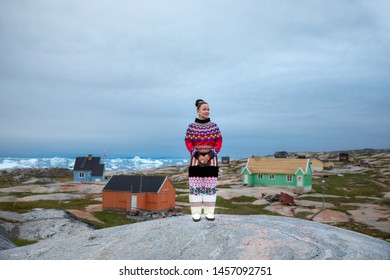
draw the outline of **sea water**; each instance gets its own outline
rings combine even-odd
[[[188,159],[184,158],[150,158],[138,156],[131,157],[121,157],[109,158],[101,157],[101,163],[105,164],[105,171],[124,171],[139,170],[149,168],[154,168],[168,166],[188,165]],[[76,157],[55,157],[0,157],[0,169],[30,168],[66,168],[73,169]]]

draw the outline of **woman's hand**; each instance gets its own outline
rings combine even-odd
[[[210,156],[208,155],[204,156],[200,155],[198,158],[198,159],[201,164],[208,164],[206,163],[210,160]]]

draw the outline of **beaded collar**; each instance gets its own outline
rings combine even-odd
[[[202,124],[210,122],[210,118],[208,118],[204,120],[202,120],[198,118],[196,118],[195,121],[197,123],[201,123]]]

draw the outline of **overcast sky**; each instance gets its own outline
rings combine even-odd
[[[89,153],[128,156],[137,155],[151,157],[188,155],[184,145],[184,137],[187,126],[196,117],[195,100],[200,97],[210,104],[211,119],[219,125],[224,138],[221,154],[237,158],[255,155],[266,155],[278,150],[295,151],[324,151],[363,148],[390,148],[390,1],[370,0],[309,0],[305,1],[273,0],[157,0],[151,1],[111,0],[104,1],[0,0],[0,156],[21,155],[85,154]]]

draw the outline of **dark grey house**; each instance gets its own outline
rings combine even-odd
[[[276,153],[275,151],[274,157],[277,158],[288,158],[288,152],[284,151],[277,151]]]

